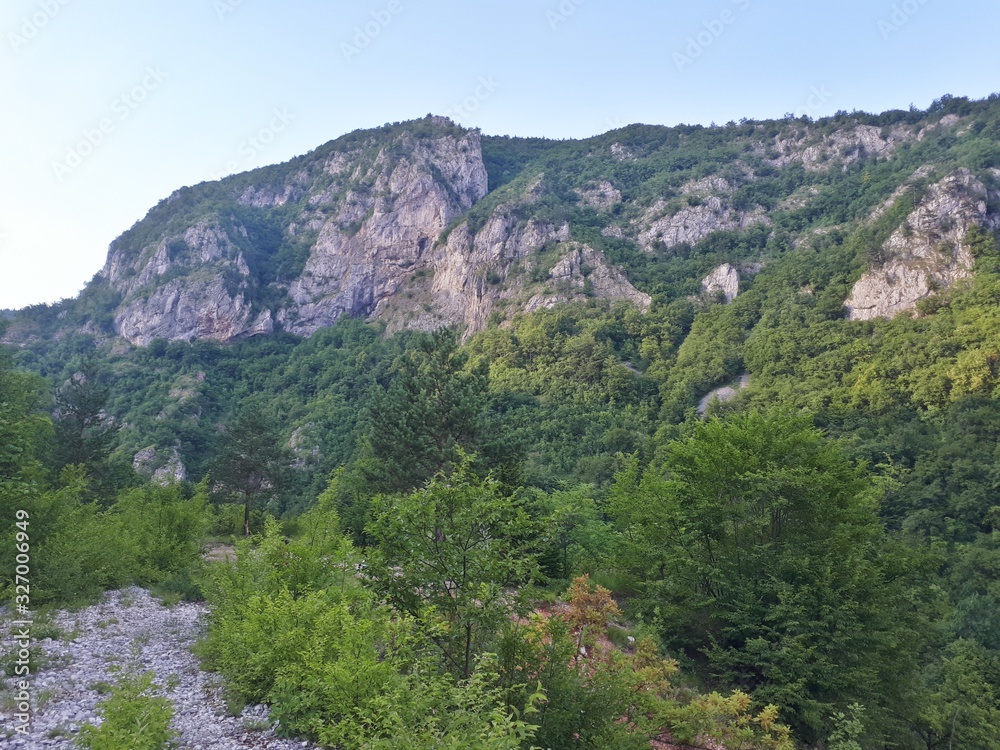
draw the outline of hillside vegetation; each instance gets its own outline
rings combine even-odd
[[[5,518],[30,510],[37,603],[64,604],[134,582],[213,605],[203,658],[226,677],[235,701],[268,701],[286,731],[337,748],[630,748],[671,741],[736,748],[1000,748],[1000,391],[1000,101],[944,97],[926,111],[670,128],[636,125],[580,142],[473,135],[437,118],[351,134],[290,163],[181,190],[114,243],[111,258],[151,258],[194,226],[220,226],[239,249],[248,321],[270,313],[273,329],[191,340],[166,335],[137,345],[121,338],[164,289],[201,284],[209,268],[187,259],[162,272],[126,289],[99,275],[79,299],[17,312],[9,319],[0,376],[0,497]],[[344,313],[312,332],[285,315],[330,228],[287,234],[328,179],[332,222],[402,163],[452,213],[379,304]],[[331,241],[353,253],[405,202],[388,188]],[[430,168],[457,147],[480,197],[448,192],[462,181]],[[237,563],[205,568],[198,553],[205,540],[233,541]],[[340,184],[327,166],[346,153],[357,177]],[[701,400],[722,386],[732,386],[730,400]],[[287,194],[283,205],[237,199]],[[462,256],[484,265],[461,271]]]

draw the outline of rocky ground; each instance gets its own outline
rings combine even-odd
[[[245,749],[286,750],[311,746],[307,743],[277,738],[271,728],[265,707],[248,707],[236,718],[227,711],[219,676],[201,670],[190,649],[201,631],[205,605],[183,603],[167,608],[141,588],[108,593],[100,603],[78,612],[60,612],[52,621],[60,633],[48,626],[41,634],[59,635],[35,642],[41,651],[38,673],[31,679],[35,710],[30,735],[13,735],[14,717],[12,679],[0,694],[0,748],[31,750],[73,748],[75,734],[84,723],[100,723],[101,718],[96,706],[115,679],[111,667],[135,662],[141,670],[155,672],[157,685],[174,706],[174,726],[179,750],[241,750]]]

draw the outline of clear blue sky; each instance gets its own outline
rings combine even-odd
[[[1000,89],[1000,4],[992,0],[842,0],[820,3],[784,0],[358,0],[354,3],[304,0],[173,0],[151,4],[132,0],[6,0],[0,13],[0,299],[0,309],[73,297],[103,264],[108,243],[177,187],[291,158],[349,131],[436,112],[488,133],[581,138],[634,122],[670,124],[772,118],[791,112],[823,116],[842,109],[874,111],[927,105],[944,93],[980,98]]]

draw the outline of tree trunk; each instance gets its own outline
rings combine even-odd
[[[244,519],[245,537],[250,537],[250,499],[249,495],[245,495],[245,500],[244,504],[245,508]]]
[[[471,624],[466,624],[465,664],[464,670],[466,679],[470,678],[471,670],[471,657],[472,635],[472,628]]]

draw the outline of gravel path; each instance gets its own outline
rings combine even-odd
[[[202,671],[190,650],[201,630],[205,605],[181,603],[169,609],[140,588],[108,593],[100,603],[79,612],[59,612],[54,621],[65,633],[61,639],[36,642],[44,654],[41,667],[31,681],[35,707],[30,735],[12,735],[11,678],[0,702],[0,748],[23,750],[73,749],[73,737],[83,723],[101,723],[95,706],[102,697],[97,691],[98,683],[115,683],[110,666],[135,661],[142,671],[154,671],[160,692],[174,704],[174,726],[177,731],[178,747],[183,750],[291,750],[311,747],[309,743],[278,739],[268,727],[266,707],[248,707],[239,718],[227,714],[219,676]]]

